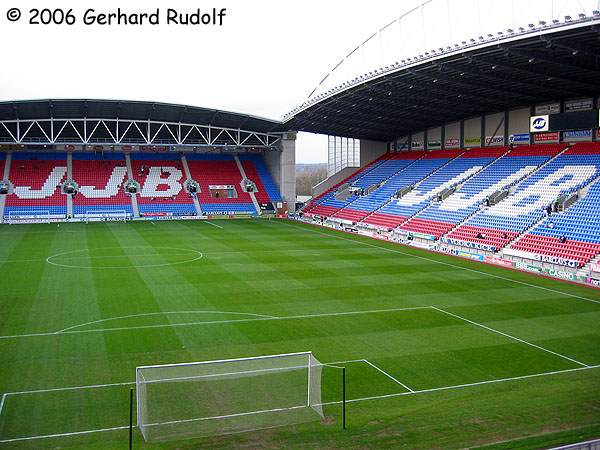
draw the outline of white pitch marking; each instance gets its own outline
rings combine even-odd
[[[491,384],[514,381],[533,378],[594,369],[600,368],[600,365],[582,367],[571,369],[527,375],[515,377],[477,382],[459,385],[455,385],[414,391],[359,398],[346,400],[347,403],[351,403],[383,399],[441,391],[447,390],[460,389],[477,386]],[[128,429],[129,425],[117,427],[58,434],[26,437],[9,439],[0,441],[0,443],[5,443],[21,441],[42,439],[95,433]],[[320,406],[324,406],[336,404],[340,404],[341,400],[329,402],[321,403]],[[352,360],[348,361],[341,361],[338,363],[349,362],[357,362],[357,360]],[[129,385],[135,383],[125,383]]]
[[[415,392],[414,390],[409,387],[405,384],[401,382],[391,375],[376,365],[365,359],[363,361],[393,381],[406,389],[411,392]]]
[[[43,393],[52,392],[67,391],[76,390],[95,389],[100,388],[121,386],[130,385],[135,385],[137,381],[131,381],[129,382],[123,382],[100,384],[76,386],[72,386],[57,388],[40,389],[19,391],[5,393],[4,396],[7,397],[11,395],[22,395]],[[339,361],[328,363],[324,363],[323,365],[348,363],[365,362],[365,359],[356,359],[354,360],[347,360]],[[172,366],[171,364],[168,366]]]
[[[37,436],[15,438],[11,439],[0,440],[0,443],[7,443],[23,441],[35,440],[53,438],[64,437],[69,436],[90,434],[102,432],[106,432],[120,430],[128,429],[130,426],[119,426],[117,427],[89,430],[75,432],[54,434]]]
[[[204,257],[202,252],[192,249],[186,249],[171,247],[152,247],[156,249],[163,249],[174,250],[192,253],[196,253],[198,256],[186,260],[169,263],[142,265],[120,266],[101,266],[97,267],[77,265],[62,264],[51,261],[54,258],[74,253],[89,252],[93,250],[121,249],[146,248],[142,246],[126,246],[122,247],[112,247],[92,248],[62,252],[47,257],[46,262],[51,265],[59,267],[79,269],[85,268],[88,269],[125,269],[148,268],[156,268],[194,262]],[[104,258],[116,258],[142,256],[154,256],[153,255],[142,255],[109,255],[87,256],[91,259]],[[156,256],[171,256],[169,255],[162,255],[157,253]],[[77,257],[66,257],[68,259],[79,258]]]
[[[215,227],[220,228],[218,229],[223,229],[224,227],[220,225],[216,224],[212,222],[206,221],[201,221],[202,223],[206,223]]]
[[[492,332],[499,334],[503,336],[546,352],[562,358],[569,361],[577,364],[583,367],[588,367],[590,366],[579,361],[564,355],[553,351],[535,344],[506,333],[500,331],[455,314],[434,306],[431,307],[438,311],[461,320],[485,329]]]
[[[428,389],[418,390],[411,392],[403,392],[391,394],[386,394],[347,400],[347,403],[357,402],[389,398],[421,394],[449,390],[460,389],[491,384],[497,384],[507,382],[516,381],[534,378],[561,374],[573,372],[584,371],[600,368],[600,365],[593,365],[595,366],[590,366],[547,372],[533,374],[513,377],[469,383],[457,385],[446,386]],[[333,401],[331,402],[321,403],[324,405],[340,404],[342,401]]]
[[[298,315],[292,316],[266,317],[262,317],[247,319],[236,319],[228,320],[208,321],[192,322],[169,324],[145,325],[126,327],[103,328],[86,330],[71,330],[60,333],[54,332],[36,333],[0,336],[0,339],[12,339],[30,337],[57,336],[61,335],[91,333],[111,331],[123,331],[144,329],[182,327],[228,323],[241,323],[259,321],[272,321],[289,320],[309,318],[339,316],[382,313],[429,309],[433,309],[429,306],[421,306],[417,307],[396,308],[373,310],[354,311]]]
[[[546,287],[540,286],[485,272],[479,270],[461,266],[437,260],[423,256],[407,253],[396,249],[383,247],[359,240],[350,239],[342,236],[338,236],[330,233],[326,233],[287,223],[281,222],[285,225],[312,233],[318,234],[367,246],[394,253],[396,253],[446,266],[488,276],[493,278],[500,279],[514,283],[559,294],[566,296],[600,304],[600,300],[596,300],[574,294],[572,294]]]
[[[0,403],[0,417],[2,412],[2,411],[5,401],[6,398],[8,394],[6,393],[4,393],[1,398]]]
[[[243,315],[266,318],[275,318],[275,316],[251,313],[239,312],[207,311],[209,310],[195,310],[193,311],[181,311],[159,312],[135,314],[101,319],[80,324],[69,327],[56,332],[53,334],[58,334],[77,328],[85,326],[109,321],[129,318],[151,316],[159,315],[180,314],[220,314],[239,315]]]

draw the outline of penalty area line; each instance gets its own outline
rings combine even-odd
[[[551,354],[579,365],[583,367],[591,367],[584,363],[574,359],[562,354],[543,347],[525,340],[503,332],[482,324],[434,306],[432,308],[440,312],[460,320],[471,324],[492,332],[503,336],[521,343],[543,351]]]
[[[478,386],[530,379],[534,378],[588,370],[600,368],[600,365],[591,366],[547,372],[507,378],[456,385],[442,387],[389,394],[351,399],[346,400],[347,403],[352,403],[414,395],[450,390],[461,389]],[[129,428],[129,425],[115,427],[55,434],[14,438],[2,440],[0,440],[0,444],[5,443],[63,437],[124,430]],[[341,403],[341,401],[323,402],[319,406],[327,406]],[[341,361],[338,363],[365,361],[367,360],[352,360],[350,361]]]
[[[221,229],[225,228],[222,226],[209,221],[202,221],[200,222],[204,223],[214,226],[212,227],[216,227],[220,229]]]

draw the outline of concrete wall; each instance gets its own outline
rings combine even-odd
[[[329,189],[333,186],[339,183],[350,176],[354,173],[360,169],[353,167],[347,167],[338,172],[315,186],[312,189],[312,194],[313,198],[316,197]]]
[[[484,133],[485,137],[485,146],[501,146],[505,144],[504,140],[505,134],[505,115],[503,111],[498,113],[490,114],[485,116],[485,129]]]
[[[360,166],[362,167],[378,158],[387,152],[388,146],[387,142],[381,142],[360,140]],[[355,171],[359,169],[354,168]]]
[[[445,125],[444,130],[444,141],[443,143],[445,148],[460,148],[462,136],[461,135],[461,125],[460,121],[456,121]]]
[[[479,147],[482,145],[481,138],[481,134],[482,130],[481,126],[482,122],[482,117],[474,117],[464,121],[464,140],[463,144],[465,148],[474,147]]]
[[[427,149],[433,150],[437,149],[441,149],[442,145],[442,126],[438,127],[427,129]]]
[[[529,107],[522,108],[516,109],[509,111],[508,128],[508,134],[520,134],[529,133],[529,120],[531,112]]]
[[[288,210],[290,213],[295,212],[296,190],[295,163],[295,149],[296,133],[292,132],[288,132],[283,134],[283,138],[279,145],[281,152],[274,151],[266,152],[264,156],[266,164],[279,188],[281,194],[284,201],[288,203]]]

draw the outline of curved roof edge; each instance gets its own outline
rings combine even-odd
[[[31,99],[27,100],[14,100],[0,101],[0,121],[21,120],[31,120],[47,118],[65,119],[80,118],[100,119],[117,118],[144,121],[151,120],[169,122],[194,124],[233,129],[240,129],[265,133],[276,132],[281,125],[281,121],[246,114],[216,109],[186,105],[147,101],[106,99]]]
[[[442,46],[411,58],[406,59],[388,66],[376,68],[352,80],[347,81],[323,93],[310,98],[284,115],[282,123],[286,124],[291,121],[299,114],[315,106],[320,103],[354,88],[366,85],[378,79],[400,72],[418,68],[419,66],[471,51],[479,50],[532,37],[540,37],[546,34],[600,24],[600,15],[597,10],[593,17],[582,17],[560,23],[556,21],[551,24],[541,21],[540,25],[531,27],[527,29],[522,28],[517,31],[511,29],[495,34],[487,34],[487,38],[481,35],[477,40],[472,38],[468,41],[462,41],[462,43],[451,46]]]

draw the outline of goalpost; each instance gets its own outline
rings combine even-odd
[[[323,365],[309,352],[165,365],[136,367],[137,424],[146,442],[170,440],[233,433],[295,424],[324,419],[323,406],[321,399],[321,378]]]

